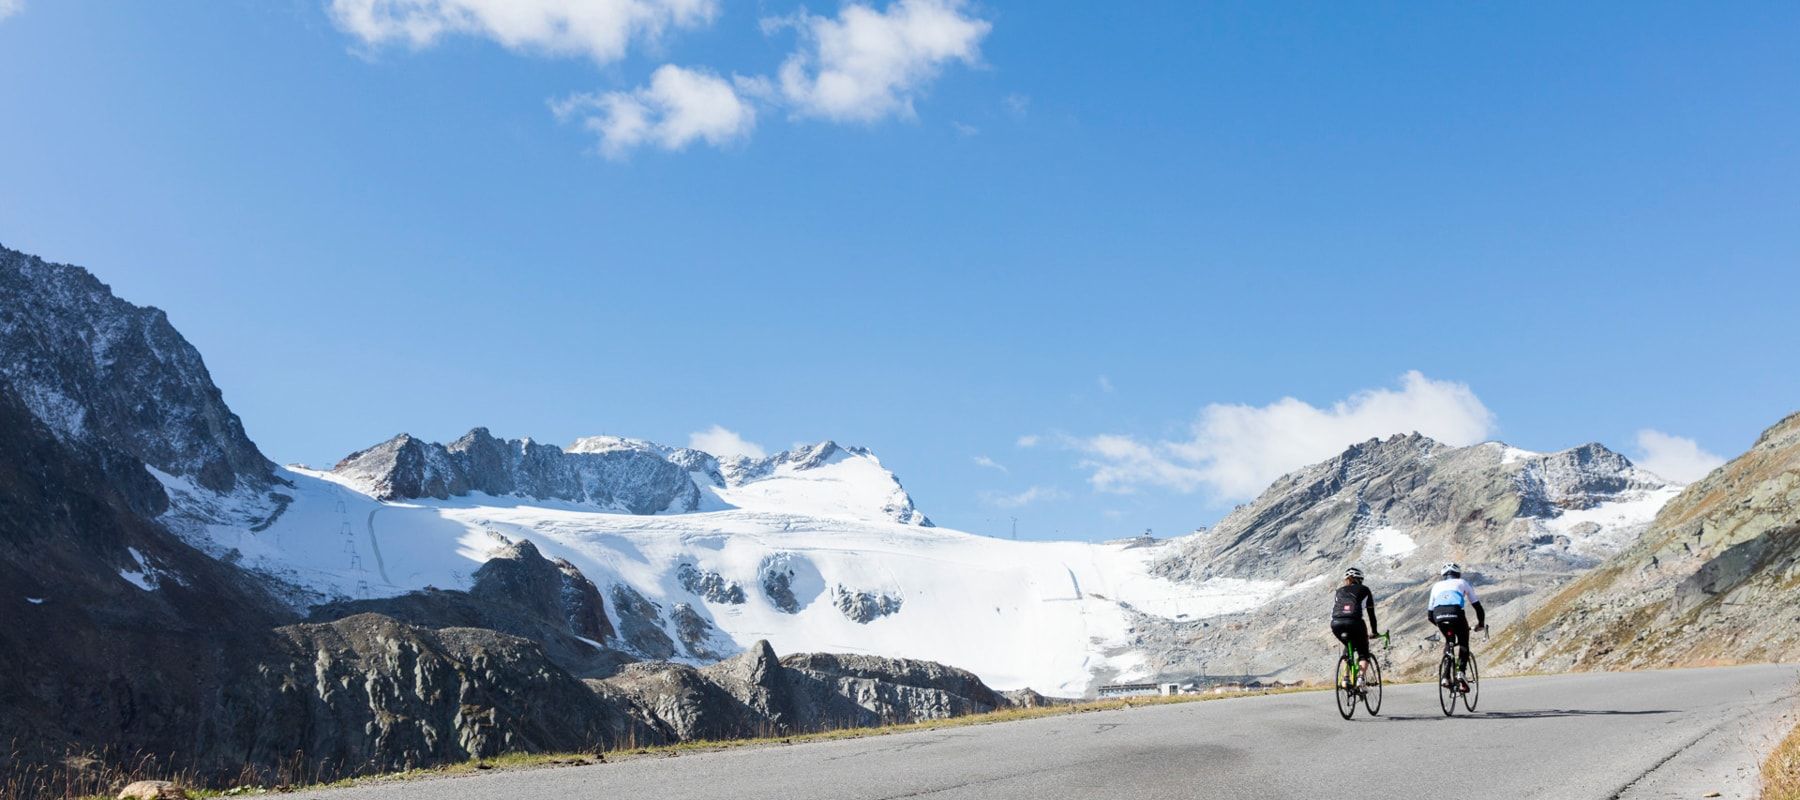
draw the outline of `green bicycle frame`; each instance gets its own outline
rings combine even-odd
[[[1348,657],[1349,669],[1349,681],[1354,686],[1360,677],[1359,660],[1353,646],[1350,642],[1344,642],[1344,648]],[[1391,645],[1390,641],[1391,631],[1381,634],[1378,638],[1382,640],[1384,650],[1389,649]]]

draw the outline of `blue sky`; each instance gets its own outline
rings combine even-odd
[[[1551,450],[1595,439],[1680,472],[1738,452],[1800,399],[1793,298],[1800,296],[1800,5],[1772,4],[1266,4],[1057,2],[621,0],[606,4],[515,2],[501,19],[490,0],[428,0],[403,8],[354,0],[0,1],[0,244],[92,268],[128,300],[160,306],[203,352],[228,400],[272,458],[322,464],[400,431],[446,440],[473,426],[555,442],[606,432],[681,444],[717,424],[769,450],[824,437],[873,447],[940,524],[1036,538],[1172,533],[1214,521],[1268,475],[1388,427]]]

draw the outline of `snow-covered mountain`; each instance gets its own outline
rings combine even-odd
[[[293,467],[281,471],[294,497],[280,516],[258,532],[233,524],[195,524],[183,529],[206,549],[295,588],[296,604],[310,605],[338,598],[377,598],[432,588],[468,588],[481,564],[522,540],[573,565],[600,588],[618,645],[642,657],[706,662],[736,653],[765,638],[780,652],[823,651],[928,659],[969,669],[996,687],[1082,695],[1097,679],[1144,675],[1127,643],[1133,609],[1193,617],[1252,607],[1282,589],[1281,581],[1222,580],[1184,587],[1148,572],[1157,548],[1131,544],[1014,542],[932,527],[892,474],[869,451],[826,442],[758,459],[719,460],[707,454],[614,436],[582,439],[565,449],[491,439],[480,429],[445,448],[402,437],[348,458],[330,473]],[[658,474],[670,464],[701,497],[697,503],[667,503],[661,498],[688,496],[663,478],[640,514],[618,504],[618,487],[570,482],[582,491],[533,497],[544,484],[518,479],[521,462],[557,475],[588,458],[632,459],[631,477]],[[487,446],[506,454],[498,469],[469,466]],[[204,489],[169,483],[178,505],[204,499]]]

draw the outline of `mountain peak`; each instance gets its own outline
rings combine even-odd
[[[88,446],[108,444],[165,473],[188,478],[214,492],[231,492],[238,488],[265,489],[275,482],[274,466],[248,438],[238,417],[226,406],[198,351],[174,329],[161,309],[134,305],[115,296],[108,286],[79,266],[53,263],[0,246],[0,354],[0,380],[10,384],[29,409],[64,442]]]

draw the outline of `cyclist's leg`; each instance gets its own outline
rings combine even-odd
[[[1459,672],[1465,671],[1467,666],[1470,652],[1469,643],[1471,633],[1469,624],[1465,617],[1454,621],[1458,658],[1457,663]]]
[[[1366,674],[1368,661],[1370,656],[1370,639],[1366,624],[1360,619],[1356,619],[1353,624],[1346,626],[1354,648],[1358,662],[1359,674]]]

